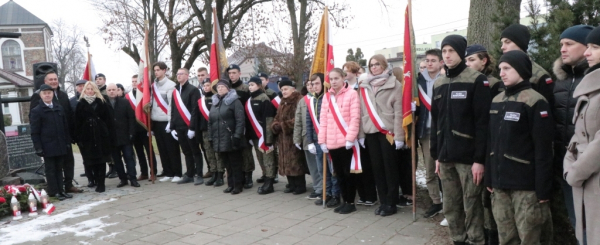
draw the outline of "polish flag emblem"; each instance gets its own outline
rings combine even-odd
[[[547,84],[549,84],[553,83],[553,80],[550,78],[548,78],[545,80]]]
[[[544,118],[548,117],[548,112],[546,111],[541,111],[540,114],[542,118]]]
[[[483,82],[484,86],[489,87],[489,81],[485,81]]]

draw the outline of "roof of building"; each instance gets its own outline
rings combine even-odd
[[[29,25],[43,25],[48,26],[48,24],[12,0],[11,0],[6,3],[0,7],[0,26],[6,26]]]
[[[34,87],[34,83],[32,80],[18,74],[2,69],[0,69],[0,77],[4,80],[6,80],[11,83],[17,87]]]
[[[256,55],[261,56],[265,58],[272,57],[281,57],[286,55],[268,46],[264,42],[260,42],[262,43],[257,44],[252,47],[248,47],[243,49],[239,49],[227,58],[229,64],[235,64],[240,65],[245,61],[250,58],[254,58]]]

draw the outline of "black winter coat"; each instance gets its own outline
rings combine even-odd
[[[80,94],[76,92],[75,96],[69,98],[70,107],[73,114],[73,116],[74,116],[76,109],[77,104],[79,100]]]
[[[567,147],[574,133],[575,128],[573,121],[574,110],[578,100],[572,96],[575,89],[579,84],[585,75],[585,70],[589,67],[586,60],[580,62],[577,66],[573,67],[563,64],[560,57],[554,64],[554,73],[557,77],[558,80],[554,83],[554,95],[555,103],[552,109],[554,118],[556,125],[556,131],[554,140],[558,147],[559,146]]]
[[[214,93],[210,92],[204,94],[204,97],[202,97],[196,101],[197,105],[193,111],[192,112],[192,119],[190,125],[190,130],[195,131],[199,130],[200,131],[207,131],[208,129],[208,121],[204,116],[201,111],[200,112],[202,106],[201,105],[202,100],[206,101],[205,102],[206,107],[209,111],[208,115],[209,114],[213,104],[213,100],[212,99],[213,94]]]
[[[245,114],[244,109],[234,89],[230,89],[228,93],[222,98],[218,95],[213,95],[213,106],[210,111],[208,127],[208,131],[210,135],[209,139],[212,143],[213,148],[215,152],[227,152],[241,150],[246,142],[241,142],[244,136],[245,118]]]
[[[274,115],[275,117],[276,110],[269,97],[261,90],[250,93],[250,104],[254,113],[254,117],[256,118],[259,123],[263,133],[265,144],[271,146],[274,142],[274,137],[270,127],[273,121]],[[251,122],[251,115],[247,114],[246,117],[246,135],[245,133],[246,139],[259,139],[255,131]]]
[[[96,164],[104,164],[110,160],[113,140],[110,133],[114,131],[113,120],[110,111],[110,105],[98,98],[91,104],[84,99],[81,99],[77,106],[75,118],[75,139],[78,144],[85,165]]]
[[[192,113],[198,105],[197,101],[201,98],[198,88],[186,82],[182,87],[179,83],[175,86],[174,93],[180,92],[180,95],[184,105],[187,109],[190,114],[189,120],[191,125],[191,115]],[[171,130],[182,129],[188,130],[190,128],[183,118],[184,115],[180,114],[179,110],[177,107],[176,97],[177,96],[173,95],[171,105],[171,113],[170,128]]]
[[[533,90],[529,81],[524,81],[507,89],[494,98],[490,110],[489,145],[486,163],[484,180],[487,187],[515,190],[535,191],[539,200],[549,200],[552,193],[552,140],[554,127],[549,104],[541,94]]]
[[[29,116],[31,128],[31,137],[36,151],[42,150],[45,157],[50,157],[66,155],[70,147],[71,141],[68,128],[68,123],[65,117],[65,112],[60,104],[53,104],[53,108],[49,108],[45,103],[38,101],[37,106],[31,110]]]
[[[136,121],[135,117],[134,112],[128,100],[121,97],[117,97],[114,106],[108,101],[106,102],[109,106],[110,111],[113,122],[114,130],[111,131],[111,137],[113,137],[114,146],[121,146],[126,145],[131,143],[131,138],[135,133],[136,128],[135,127]]]
[[[55,92],[55,95],[53,99],[53,104],[60,104],[62,108],[68,124],[69,126],[69,132],[71,136],[74,134],[74,113],[70,105],[70,101],[68,95],[58,87]],[[39,94],[39,89],[32,94],[30,104],[30,111],[38,105],[38,104],[43,103]]]

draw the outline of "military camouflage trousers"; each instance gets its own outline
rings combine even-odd
[[[255,169],[255,164],[254,157],[252,153],[253,146],[250,145],[248,139],[244,139],[243,142],[245,142],[245,146],[242,151],[243,163],[243,164],[242,168],[243,172],[253,172]]]
[[[212,146],[210,142],[209,141],[209,133],[206,131],[202,131],[203,142],[202,143],[204,147],[204,154],[206,155],[208,163],[207,162],[208,171],[211,172],[224,172],[224,167],[222,161],[219,157],[218,153],[214,151]]]
[[[533,245],[538,245],[540,242],[543,224],[550,214],[548,203],[540,203],[534,191],[509,190],[499,189],[494,189],[494,193],[492,193],[492,206],[493,214],[495,218],[499,234],[499,240],[501,245],[516,245],[520,244]]]
[[[263,176],[270,178],[275,178],[275,172],[276,174],[275,167],[275,149],[273,148],[270,152],[266,153],[260,152],[263,150],[259,148],[258,144],[258,140],[256,139],[257,140],[252,140],[253,142],[254,147],[257,159],[263,172]]]
[[[482,196],[483,183],[477,185],[473,184],[472,165],[456,163],[440,163],[440,176],[444,197],[443,205],[444,213],[449,225],[451,239],[455,242],[467,242],[471,244],[480,245],[484,245],[484,220]]]

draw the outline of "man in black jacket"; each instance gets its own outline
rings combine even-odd
[[[186,165],[186,171],[181,180],[176,183],[181,184],[194,182],[194,185],[200,185],[204,183],[202,176],[203,166],[203,157],[198,142],[194,139],[195,135],[195,131],[190,130],[190,124],[192,120],[191,113],[197,105],[197,101],[201,98],[199,90],[188,82],[189,76],[189,71],[185,68],[180,68],[177,72],[177,78],[178,82],[173,93],[171,107],[171,112],[170,129],[176,132],[178,142],[185,157]]]
[[[63,109],[63,114],[66,118],[68,125],[68,130],[70,135],[73,135],[74,126],[73,122],[74,114],[71,108],[68,95],[60,89],[57,75],[53,70],[45,74],[44,83],[54,89],[53,102],[55,104],[60,104]],[[71,146],[69,143],[69,149],[64,162],[64,185],[66,193],[80,193],[84,191],[73,186],[74,168],[74,159]],[[30,105],[30,110],[36,107],[40,102],[40,90],[36,90],[32,95]]]
[[[113,123],[115,130],[112,135],[114,147],[112,152],[112,156],[114,163],[114,167],[119,177],[120,182],[116,187],[122,187],[128,184],[129,179],[131,186],[138,187],[140,186],[136,178],[135,162],[131,140],[135,131],[135,116],[132,108],[127,100],[118,96],[118,87],[112,83],[107,85],[108,102],[109,102],[114,122]],[[123,158],[127,169],[126,173],[123,165]]]
[[[431,112],[432,119],[431,123],[430,148],[431,157],[436,160],[436,173],[440,175],[444,196],[444,213],[449,224],[451,237],[455,244],[484,244],[483,209],[481,195],[487,137],[487,131],[491,98],[489,85],[486,76],[466,66],[465,61],[466,39],[458,35],[450,35],[442,40],[442,52],[446,72],[445,76],[437,79],[434,85]]]
[[[573,117],[574,111],[577,101],[573,96],[574,91],[584,76],[588,65],[584,55],[586,48],[586,44],[585,39],[594,27],[585,25],[577,25],[567,29],[560,35],[561,53],[561,57],[555,61],[553,69],[554,73],[557,77],[557,82],[555,83],[554,92],[555,103],[552,109],[554,118],[556,125],[556,131],[554,141],[554,172],[560,176],[563,172],[563,160],[565,156],[567,147],[574,133]],[[572,189],[570,185],[561,177],[560,182],[563,191],[566,207],[571,224],[575,230],[575,218]],[[553,210],[553,212],[561,212],[558,210]]]
[[[30,111],[31,136],[34,146],[37,155],[44,158],[45,168],[45,172],[48,186],[47,190],[50,197],[57,196],[60,201],[73,196],[65,193],[63,189],[63,166],[67,155],[71,150],[70,146],[71,142],[69,131],[68,121],[64,114],[64,108],[58,103],[53,103],[54,90],[50,85],[43,84],[38,91],[37,105]]]

